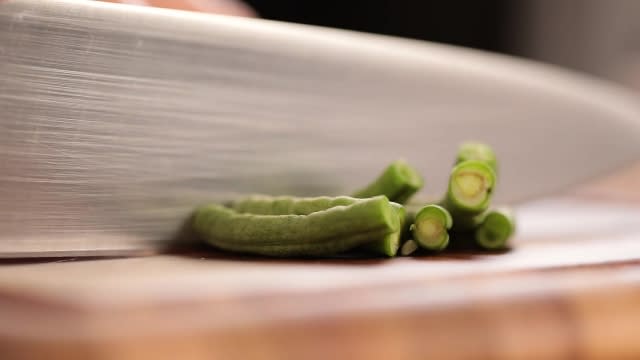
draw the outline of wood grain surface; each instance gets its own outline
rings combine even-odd
[[[526,204],[519,209],[520,228],[512,250],[501,254],[479,254],[463,253],[387,260],[377,259],[273,260],[225,255],[201,249],[189,253],[169,254],[137,258],[12,260],[0,262],[0,359],[9,359],[343,359],[640,359],[640,194],[635,185],[640,177],[640,165],[630,171],[598,182],[565,195]]]

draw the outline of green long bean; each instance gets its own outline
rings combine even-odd
[[[360,200],[348,206],[342,205],[304,215],[260,215],[238,212],[233,209],[218,205],[210,205],[199,208],[195,213],[193,225],[195,232],[208,243],[223,250],[271,256],[321,256],[332,255],[352,249],[370,242],[383,240],[388,234],[399,231],[400,225],[396,211],[387,198],[383,196]]]
[[[290,214],[303,215],[308,215],[314,212],[326,210],[338,206],[347,206],[362,200],[356,198],[344,196],[334,197],[312,197],[304,198],[289,196],[278,196],[254,195],[236,201],[231,204],[232,208],[241,213],[247,213],[259,215],[286,215]],[[395,211],[400,223],[400,227],[399,231],[390,233],[380,240],[373,241],[366,244],[361,249],[371,253],[392,257],[396,255],[400,244],[403,229],[406,217],[406,213],[403,206],[393,202],[389,202]]]
[[[317,211],[327,210],[327,209],[338,206],[347,206],[359,201],[360,199],[345,196],[333,197],[324,196],[316,197],[271,196],[265,195],[253,195],[238,200],[231,203],[231,208],[240,213],[247,213],[259,215],[307,215]]]

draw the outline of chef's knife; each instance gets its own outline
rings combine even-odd
[[[501,163],[498,201],[511,202],[547,194],[612,170],[640,158],[640,104],[637,95],[603,82],[548,66],[489,53],[429,43],[299,25],[87,1],[14,0],[0,3],[0,257],[111,254],[158,248],[168,243],[192,208],[203,202],[224,200],[247,193],[314,195],[348,193],[372,179],[389,162],[402,156],[425,173],[427,194],[441,194],[457,145],[466,139],[488,142],[497,150]]]

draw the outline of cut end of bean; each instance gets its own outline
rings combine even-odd
[[[388,257],[392,257],[396,256],[399,250],[405,224],[406,220],[406,212],[405,207],[397,203],[390,202],[391,208],[397,219],[397,230],[389,233],[382,239],[365,244],[362,249],[368,252]]]
[[[447,203],[457,211],[479,213],[487,209],[490,201],[496,178],[494,172],[486,163],[475,160],[468,160],[455,166],[452,171],[450,177]]]
[[[418,250],[419,248],[418,244],[413,240],[409,238],[402,246],[400,250],[400,255],[403,256],[408,256],[412,254]]]
[[[509,239],[515,231],[515,223],[511,212],[505,209],[496,209],[487,213],[483,221],[478,227],[475,232],[476,243],[481,247],[488,250],[496,250],[506,248]]]
[[[453,223],[450,213],[445,209],[438,205],[427,205],[420,210],[416,215],[412,229],[413,238],[420,246],[426,249],[438,251],[443,250],[448,245],[449,239],[449,235],[448,231],[451,227]]]
[[[396,256],[400,247],[401,239],[406,219],[406,210],[403,206],[399,204],[394,202],[390,202],[392,209],[394,210],[398,220],[398,230],[388,235],[384,240],[383,252],[386,256],[391,257]]]

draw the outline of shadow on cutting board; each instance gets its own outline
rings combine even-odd
[[[226,260],[279,263],[302,263],[318,265],[325,264],[333,266],[338,265],[366,265],[381,264],[398,259],[410,259],[414,261],[438,261],[486,259],[487,256],[499,256],[510,252],[510,249],[489,252],[470,249],[456,249],[441,253],[422,253],[412,256],[390,258],[379,256],[374,257],[370,254],[359,252],[354,252],[327,257],[277,258],[234,253],[219,250],[205,244],[196,244],[191,247],[179,249],[174,249],[171,253],[177,255],[193,259],[208,260]]]
[[[57,263],[76,262],[85,261],[108,260],[126,258],[129,256],[82,256],[80,257],[55,257],[23,258],[0,259],[0,267],[4,265],[25,265],[47,263]]]
[[[127,256],[78,256],[0,259],[0,266],[76,262],[108,260],[131,257],[140,257],[158,255],[162,254],[179,256],[192,259],[207,260],[223,260],[277,263],[284,264],[324,264],[333,266],[338,265],[348,266],[353,265],[370,265],[386,263],[400,257],[391,258],[364,252],[351,252],[328,257],[312,257],[278,258],[236,253],[219,250],[199,241],[191,226],[193,216],[189,216],[183,223],[169,242],[169,246],[163,249],[151,249]],[[499,255],[509,252],[509,250],[487,252],[478,250],[468,246],[460,245],[441,253],[417,252],[417,254],[401,258],[407,259],[431,261],[470,260],[485,258],[489,255]]]

